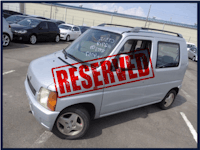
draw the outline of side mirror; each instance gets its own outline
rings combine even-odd
[[[74,31],[74,29],[71,30]]]
[[[40,26],[39,25],[39,30],[42,30],[44,28]]]

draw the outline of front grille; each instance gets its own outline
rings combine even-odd
[[[28,84],[31,90],[34,95],[36,94],[36,91],[32,85],[27,75],[27,78]]]

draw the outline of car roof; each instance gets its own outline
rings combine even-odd
[[[196,44],[192,43],[187,42],[187,44],[195,45]]]
[[[67,23],[63,24],[60,25],[64,25],[74,27],[79,27],[77,26],[72,24],[68,24]]]
[[[139,37],[139,35],[152,37],[156,37],[171,38],[180,39],[178,40],[182,39],[184,39],[177,36],[172,35],[172,34],[168,34],[164,33],[166,31],[161,32],[157,32],[153,31],[140,29],[138,32],[132,32],[131,30],[135,29],[133,28],[138,28],[138,29],[141,27],[124,27],[108,26],[94,26],[90,28],[96,29],[103,30],[116,33],[121,34],[125,33],[129,35],[136,35],[136,33]],[[174,34],[178,34],[179,33],[174,33]]]
[[[13,16],[19,16],[28,17],[30,16],[22,15],[10,15]]]
[[[63,22],[65,21],[53,19],[50,19],[51,21],[56,22]]]
[[[41,21],[45,22],[43,21],[47,22],[56,23],[50,20],[47,20],[38,18],[34,18],[33,16],[33,18],[29,17],[29,19],[32,19]]]

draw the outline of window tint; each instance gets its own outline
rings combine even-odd
[[[44,29],[48,29],[47,22],[41,22],[40,24],[40,28]]]
[[[142,67],[141,69],[146,69],[148,67],[150,54],[151,48],[151,44],[152,42],[148,40],[128,40],[122,47],[119,52],[120,55],[115,56],[117,57],[115,58],[119,61],[120,56],[122,56],[122,54],[127,55],[129,55],[131,58],[131,64],[134,64],[135,68],[136,69],[132,69],[135,70],[140,69],[138,68],[137,67],[137,63],[140,63],[141,61]],[[144,65],[145,63],[145,67]]]
[[[78,31],[80,30],[76,27],[74,27],[74,31]]]
[[[158,50],[157,59],[156,68],[162,68],[173,67],[177,67],[179,65],[180,51],[179,44],[173,43],[159,42],[158,45]]]
[[[48,21],[48,25],[49,29],[54,29],[54,31],[57,27],[55,23],[49,22]]]

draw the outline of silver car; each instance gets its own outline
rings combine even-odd
[[[11,28],[7,21],[6,22],[5,18],[3,18],[3,38],[2,36],[3,42],[3,46],[5,47],[9,45],[13,38],[13,33],[11,32]]]
[[[129,110],[157,103],[161,109],[167,109],[171,107],[181,87],[188,63],[188,56],[186,43],[182,35],[162,30],[152,29],[147,28],[133,27],[109,24],[102,24],[88,30],[84,33],[67,48],[46,56],[37,59],[31,62],[28,68],[27,77],[24,84],[29,101],[30,108],[34,116],[43,126],[52,131],[60,138],[71,139],[81,138],[89,128],[90,120],[107,116]],[[155,30],[159,32],[149,31]]]
[[[192,59],[194,61],[198,61],[198,51],[196,47],[192,47],[194,48],[190,48],[188,51],[188,58]]]

